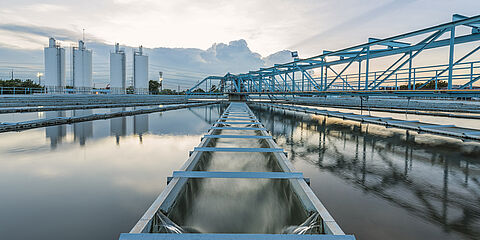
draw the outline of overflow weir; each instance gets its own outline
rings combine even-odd
[[[200,144],[192,151],[186,163],[168,179],[167,186],[129,233],[121,233],[119,240],[206,239],[284,239],[355,240],[354,236],[345,234],[309,186],[302,173],[296,172],[284,153],[245,103],[231,103],[202,139]]]

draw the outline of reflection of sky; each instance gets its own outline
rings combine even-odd
[[[280,146],[286,150],[296,169],[311,179],[311,186],[316,194],[340,225],[344,231],[354,234],[360,239],[478,239],[480,235],[480,213],[478,196],[480,196],[480,163],[478,159],[480,152],[480,145],[475,143],[464,143],[459,140],[423,134],[406,135],[404,130],[393,129],[330,118],[323,124],[323,117],[310,117],[301,113],[283,115],[280,111],[272,113],[254,111],[267,128],[272,131]]]
[[[200,107],[189,110],[185,109],[147,115],[147,126],[142,126],[142,143],[138,135],[133,135],[133,116],[126,118],[126,132],[120,136],[118,145],[115,133],[110,129],[111,119],[90,122],[92,129],[82,127],[75,131],[72,125],[63,126],[64,130],[42,128],[18,132],[12,132],[0,134],[0,205],[0,230],[2,238],[15,239],[56,239],[116,239],[120,232],[128,232],[166,185],[166,177],[171,175],[172,171],[179,168],[188,157],[188,152],[198,145],[201,137],[210,125],[190,111],[194,111],[204,117],[205,110],[209,114],[211,107]],[[167,129],[168,124],[175,125],[175,118],[181,119],[176,123],[182,126]],[[85,145],[81,146],[75,136],[85,138]],[[211,113],[215,120],[218,116],[217,109],[212,109]],[[54,140],[62,140],[56,142],[56,148],[51,145]]]

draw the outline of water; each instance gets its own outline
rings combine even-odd
[[[188,158],[188,152],[200,143],[201,136],[205,134],[210,125],[218,118],[219,106],[209,106],[127,117],[34,129],[21,132],[0,133],[0,239],[117,239],[120,232],[129,232],[166,185],[166,178]]]
[[[188,158],[188,152],[200,143],[200,139],[219,115],[219,105],[88,122],[0,134],[0,235],[2,239],[117,239],[119,234],[130,230],[166,185],[166,177],[179,168]],[[356,235],[358,239],[376,240],[381,239],[480,239],[480,144],[425,134],[418,134],[401,130],[311,115],[253,108],[257,116],[287,152],[296,169],[311,179],[311,187],[345,232]],[[260,215],[261,219],[252,223],[263,223],[278,217],[263,218],[265,212],[275,207],[275,198],[269,197],[263,202],[249,194],[248,204],[240,206],[227,214],[225,205],[215,207],[226,217],[253,206],[257,208],[244,214],[244,222]],[[228,168],[246,166],[248,170],[263,167],[251,160],[247,165],[231,165],[219,154],[212,169],[223,170]],[[257,185],[248,183],[232,193],[253,191]],[[262,226],[265,232],[278,231],[279,227]],[[197,228],[222,227],[222,222],[208,226],[197,225]],[[231,144],[229,139],[224,139],[223,146]],[[453,123],[460,119],[447,119]],[[201,201],[209,208],[208,201]],[[259,227],[251,227],[257,232]],[[267,189],[274,188],[267,184]]]
[[[3,122],[13,123],[18,122],[28,121],[40,119],[50,119],[60,117],[76,117],[85,116],[93,114],[101,114],[113,112],[125,111],[129,111],[139,109],[147,109],[161,107],[164,105],[155,105],[153,106],[126,107],[122,108],[103,108],[87,109],[69,110],[55,111],[35,112],[13,113],[6,113],[0,114],[0,123]]]
[[[311,187],[345,232],[356,235],[358,239],[420,239],[480,239],[480,144],[425,134],[418,134],[390,128],[299,113],[269,110],[253,108],[257,116],[272,133],[280,146],[286,150],[296,169],[311,179]]]
[[[293,191],[287,180],[261,179],[191,179],[188,188],[179,203],[174,207],[169,216],[172,220],[183,228],[192,229],[196,232],[207,233],[257,233],[278,234],[283,232],[285,228],[294,225],[300,225],[308,217],[297,198],[293,196]],[[277,161],[270,154],[260,153],[242,153],[210,152],[200,160],[198,167],[194,170],[205,171],[261,172],[280,171]],[[263,147],[261,142],[256,139],[229,139],[221,138],[212,141],[214,147],[235,147],[254,148]],[[222,130],[221,134],[255,134],[255,131],[244,131]],[[248,125],[234,125],[240,127],[248,127]]]

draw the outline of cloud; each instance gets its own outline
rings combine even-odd
[[[218,75],[222,76],[228,72],[236,74],[264,67],[270,66],[274,63],[282,63],[291,61],[290,51],[284,50],[265,57],[252,51],[244,38],[226,43],[215,43],[205,50],[194,48],[168,48],[164,47],[154,48],[144,48],[144,52],[149,56],[149,73],[150,79],[157,79],[160,71],[164,73],[164,87],[176,89],[178,85],[183,89],[193,86],[198,81],[210,75]],[[34,79],[37,72],[43,70],[43,51],[39,49],[14,49],[3,43],[0,49],[0,78],[7,78],[13,67],[17,77]],[[41,27],[26,25],[0,24],[0,30],[12,32],[22,39],[28,36],[31,41],[39,37],[44,43],[37,41],[38,45],[46,46],[48,37],[52,36],[61,41],[62,46],[69,46],[79,38],[78,33],[66,29]],[[96,86],[105,86],[109,81],[109,54],[113,50],[113,46],[99,39],[87,37],[86,47],[93,50],[93,79]],[[132,71],[132,53],[136,47],[130,46],[124,46],[127,56],[127,81],[131,79]],[[70,80],[70,49],[67,48],[67,84]]]
[[[62,41],[72,41],[72,42],[76,41],[82,37],[81,31],[76,31],[65,29],[31,25],[6,24],[0,24],[0,30],[10,31],[17,35],[31,34],[37,36],[46,37],[55,36],[56,39]],[[86,35],[89,39],[97,41],[105,41],[90,35]]]

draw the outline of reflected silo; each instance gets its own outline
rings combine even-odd
[[[134,51],[134,84],[135,94],[148,94],[148,56],[144,55],[143,52],[143,48],[144,47],[140,46],[138,51]]]
[[[87,50],[85,46],[84,41],[80,40],[78,46],[73,48],[72,59],[72,73],[73,85],[77,93],[90,93],[92,88],[92,50]]]
[[[43,86],[44,85],[48,93],[62,93],[65,86],[65,49],[60,47],[60,45],[56,43],[56,41],[53,37],[49,39],[49,46],[44,49],[45,78]]]
[[[115,48],[115,52],[110,53],[110,92],[113,94],[125,94],[126,86],[126,58],[124,49],[120,49],[118,43],[116,43]]]

